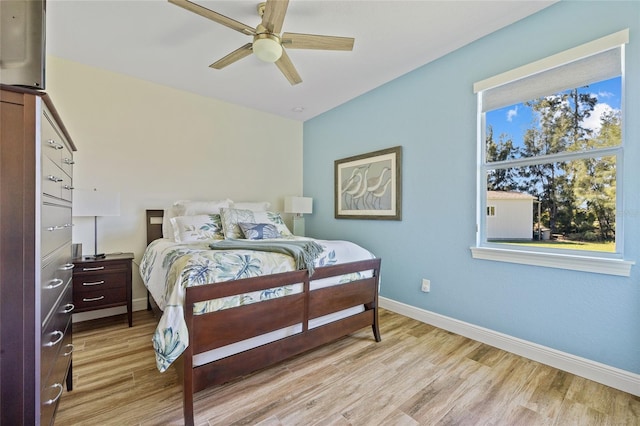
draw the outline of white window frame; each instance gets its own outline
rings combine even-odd
[[[598,80],[597,72],[592,72],[599,58],[618,54],[621,62],[622,84],[622,109],[624,125],[624,49],[629,40],[629,30],[626,29],[540,60],[475,83],[473,90],[477,94],[478,108],[477,133],[478,137],[477,166],[477,210],[476,214],[477,226],[476,245],[471,248],[472,258],[607,274],[623,276],[630,276],[631,267],[636,262],[624,260],[622,251],[624,235],[622,217],[622,179],[617,181],[616,232],[616,253],[589,252],[543,249],[524,246],[515,247],[497,243],[488,243],[486,237],[487,203],[486,171],[495,167],[498,163],[485,164],[485,111],[496,109],[498,104],[504,99],[510,100],[508,105],[536,98],[535,88],[531,91],[521,83],[531,77],[542,73],[553,74],[553,81],[564,79],[570,81],[575,88]],[[624,137],[621,146],[594,151],[594,155],[615,155],[617,159],[617,176],[623,176],[622,168]],[[574,69],[579,69],[581,63],[588,63],[589,72],[584,82],[575,77]],[[483,105],[483,96],[487,93],[491,94],[486,98],[495,104]],[[602,80],[609,77],[605,68]],[[569,88],[560,86],[557,91]],[[552,87],[546,94],[553,93]],[[525,164],[529,159],[521,159]]]

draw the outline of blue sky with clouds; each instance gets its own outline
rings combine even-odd
[[[486,121],[487,129],[489,125],[493,126],[494,136],[494,141],[499,142],[501,133],[508,135],[503,139],[511,138],[516,146],[522,146],[523,136],[526,130],[532,126],[533,116],[531,109],[521,103],[486,112]],[[582,91],[594,94],[597,98],[598,102],[591,116],[584,121],[584,126],[597,131],[600,125],[600,118],[603,112],[620,109],[621,101],[621,77],[617,77],[611,79],[591,84],[587,87],[582,89]]]

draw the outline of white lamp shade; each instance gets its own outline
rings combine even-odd
[[[310,197],[304,197],[287,196],[285,199],[285,206],[284,211],[287,213],[304,214],[308,213],[308,214],[312,213],[312,209],[313,199]]]
[[[73,216],[120,216],[120,193],[101,191],[76,189],[73,193]]]

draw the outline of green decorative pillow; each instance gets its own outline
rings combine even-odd
[[[180,243],[199,242],[224,239],[223,229],[221,222],[221,216],[218,214],[210,214],[206,215],[180,216],[170,219],[172,225],[176,242]]]
[[[279,213],[266,211],[261,212],[243,209],[222,208],[220,211],[221,220],[225,239],[243,239],[244,235],[238,223],[252,223],[256,224],[261,223],[274,225],[281,237],[292,235],[284,223]]]
[[[275,225],[267,223],[246,223],[242,222],[237,224],[242,231],[245,238],[251,240],[259,240],[266,239],[281,238],[280,234],[278,230]]]

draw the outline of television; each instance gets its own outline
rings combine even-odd
[[[46,7],[45,0],[0,0],[0,83],[10,85],[23,86],[38,89],[45,89],[45,43]]]

